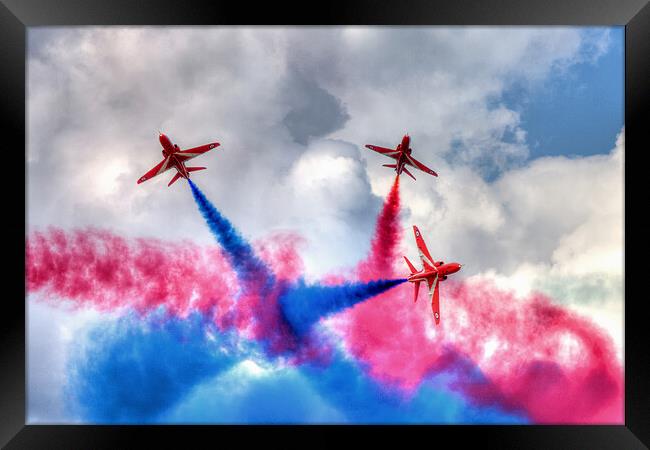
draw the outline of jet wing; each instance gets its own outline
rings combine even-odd
[[[195,157],[201,155],[210,150],[219,146],[220,144],[216,142],[211,143],[197,147],[184,150],[174,153],[179,159],[181,161],[186,161]]]
[[[383,154],[392,158],[397,159],[398,159],[399,156],[401,152],[395,149],[391,149],[383,147],[371,145],[366,145],[366,148],[370,149],[381,154]]]
[[[435,268],[435,262],[431,256],[421,235],[418,228],[414,224],[413,228],[415,236],[417,248],[422,262],[425,267],[431,268]]]
[[[139,184],[164,172],[170,169],[175,167],[174,164],[170,163],[170,155],[146,173],[140,178],[138,179],[137,184]]]
[[[432,310],[436,325],[438,325],[440,321],[439,298],[439,279],[437,273],[433,280],[427,279],[429,288],[429,294],[431,301]]]
[[[411,156],[410,155],[406,155],[406,164],[416,168],[424,172],[432,175],[437,177],[438,176],[436,172],[430,169],[426,166]]]

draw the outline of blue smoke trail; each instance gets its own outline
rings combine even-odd
[[[92,423],[323,423],[526,423],[529,419],[522,413],[506,411],[496,403],[488,406],[475,405],[448,387],[457,378],[472,373],[473,383],[487,383],[479,369],[467,359],[458,371],[455,364],[433,378],[426,379],[411,396],[399,389],[372,379],[357,362],[337,351],[327,365],[309,364],[251,372],[241,363],[252,357],[263,357],[264,353],[255,350],[259,344],[252,342],[232,354],[227,349],[234,349],[229,335],[221,335],[197,313],[184,320],[153,313],[142,324],[136,316],[123,317],[114,324],[103,324],[91,331],[86,351],[79,347],[70,365],[72,372],[67,390],[86,420]],[[449,358],[456,361],[461,356]]]
[[[497,406],[482,407],[470,404],[462,395],[450,391],[444,379],[446,374],[429,379],[422,383],[412,395],[406,396],[402,390],[375,381],[364,372],[357,362],[345,357],[339,352],[327,367],[304,366],[301,371],[310,380],[311,384],[319,393],[321,397],[328,399],[329,403],[344,413],[346,421],[353,423],[525,423],[527,418],[519,414],[507,412]]]
[[[467,401],[463,396],[448,389],[443,375],[426,380],[412,395],[407,395],[401,390],[383,385],[369,377],[356,362],[337,352],[330,365],[276,368],[260,374],[253,374],[237,367],[199,386],[181,402],[161,417],[162,421],[174,423],[253,423],[272,424],[339,423],[373,424],[386,423],[399,424],[453,423],[512,424],[527,423],[528,419],[525,415],[508,412],[497,406],[477,406]]]
[[[240,278],[246,283],[258,282],[269,290],[275,282],[273,273],[268,267],[255,253],[252,247],[238,232],[233,226],[212,204],[192,181],[188,179],[195,200],[212,233],[226,252],[231,264]]]
[[[85,419],[95,423],[155,423],[159,415],[180,400],[197,384],[231,367],[236,359],[224,349],[230,347],[227,335],[220,334],[197,313],[185,319],[169,317],[164,314],[154,313],[142,320],[134,315],[125,316],[113,323],[103,324],[89,331],[87,345],[75,347],[68,370],[71,374],[66,389],[72,410],[81,410]]]
[[[343,310],[367,299],[377,295],[393,287],[406,281],[406,279],[393,279],[391,280],[377,280],[366,283],[347,283],[332,286],[314,285],[306,285],[304,280],[300,280],[294,285],[288,288],[279,300],[283,316],[299,337],[306,334],[314,323],[321,318]]]

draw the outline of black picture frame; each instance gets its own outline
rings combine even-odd
[[[635,449],[650,446],[650,408],[648,384],[650,363],[645,345],[650,342],[641,285],[646,277],[644,263],[632,263],[634,254],[648,248],[648,219],[642,216],[632,221],[632,198],[647,202],[643,156],[642,136],[647,117],[650,43],[650,6],[646,0],[548,0],[543,2],[508,0],[469,0],[450,2],[426,0],[339,0],[315,3],[154,0],[81,1],[77,0],[0,0],[0,89],[3,137],[1,152],[5,152],[3,203],[9,207],[3,218],[6,262],[0,352],[0,444],[9,448],[129,448],[143,445],[186,446],[190,439],[203,438],[218,446],[225,434],[239,444],[258,438],[284,446],[293,443],[305,445],[316,436],[320,444],[338,444],[350,432],[385,443],[423,440],[431,445],[462,446],[469,442],[489,448],[541,448]],[[25,149],[26,124],[25,117],[26,27],[52,25],[192,25],[255,25],[259,24],[306,25],[625,25],[625,30],[625,285],[625,425],[615,426],[292,426],[56,426],[26,425],[25,289],[24,252],[26,201],[25,193],[26,167],[10,157],[18,147]]]

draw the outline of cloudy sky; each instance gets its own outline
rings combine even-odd
[[[365,143],[393,147],[409,132],[415,157],[439,173],[438,179],[421,173],[401,181],[403,232],[418,224],[435,258],[463,262],[461,277],[488,277],[522,294],[538,289],[606,328],[623,356],[623,28],[354,27],[220,27],[87,27],[79,28],[30,28],[28,35],[28,76],[27,222],[30,231],[53,225],[68,229],[87,226],[107,228],[121,235],[213,243],[213,239],[197,212],[189,190],[180,182],[167,189],[170,172],[138,186],[135,181],[161,159],[158,129],[184,149],[217,140],[222,146],[202,157],[199,164],[209,167],[191,178],[247,238],[255,239],[283,229],[297,232],[306,239],[301,251],[309,278],[351,267],[367,253],[376,216],[395,174],[381,165],[390,161],[364,148]],[[28,304],[29,360],[29,414],[32,421],[56,421],[67,416],[61,402],[66,347],[77,329],[98,318],[94,311],[64,312],[31,300]],[[403,239],[404,254],[417,254],[411,239]]]

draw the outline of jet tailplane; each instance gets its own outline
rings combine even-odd
[[[412,275],[418,272],[416,269],[406,256],[404,256],[404,258],[411,272],[411,276]]]
[[[412,178],[415,180],[417,179],[412,175],[410,171],[404,167],[402,170]]]
[[[168,185],[168,187],[170,186],[182,176],[180,172],[177,172],[173,178],[171,180]]]

